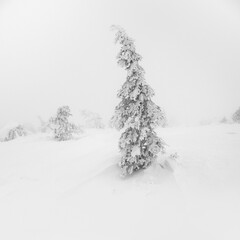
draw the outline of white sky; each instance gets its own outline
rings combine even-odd
[[[152,100],[163,108],[171,120],[188,123],[205,119],[228,117],[240,106],[240,5],[238,1],[230,0],[155,0],[123,0],[119,1],[109,0],[43,0],[39,1],[27,0],[0,0],[0,125],[10,121],[28,121],[38,115],[47,118],[56,112],[56,108],[62,105],[70,105],[74,111],[81,109],[88,109],[98,112],[107,120],[114,112],[114,108],[119,101],[115,95],[125,80],[126,72],[116,65],[116,56],[120,47],[114,44],[114,32],[110,32],[110,26],[114,24],[121,25],[136,42],[137,50],[143,57],[142,65],[146,72],[146,80],[154,88],[156,95]]]

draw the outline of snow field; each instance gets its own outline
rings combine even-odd
[[[77,139],[64,142],[55,142],[46,134],[37,134],[7,142],[0,143],[0,239],[49,240],[60,239],[157,239],[239,239],[240,235],[239,225],[240,215],[240,125],[225,125],[214,126],[170,128],[159,128],[158,133],[168,145],[166,155],[159,156],[159,160],[146,170],[124,179],[119,177],[120,171],[117,165],[120,156],[117,145],[120,133],[113,130],[88,130]],[[176,152],[180,156],[175,160],[168,156]],[[159,163],[168,167],[162,168]]]

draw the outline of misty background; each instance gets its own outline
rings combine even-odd
[[[120,102],[116,95],[126,78],[126,72],[117,65],[116,56],[120,47],[114,44],[115,33],[109,30],[112,24],[120,25],[126,30],[129,36],[136,40],[137,52],[141,54],[143,58],[141,64],[146,72],[146,80],[153,88],[156,94],[153,101],[165,110],[168,120],[175,123],[190,124],[209,119],[219,120],[225,116],[229,118],[240,105],[240,5],[239,1],[223,0],[167,0],[163,1],[145,0],[124,0],[120,1],[106,0],[43,0],[39,1],[25,0],[0,0],[0,126],[10,121],[25,122],[35,118],[39,115],[46,119],[56,113],[56,109],[62,105],[69,105],[74,113],[81,109],[87,109],[99,113],[107,122],[113,114],[115,106]]]

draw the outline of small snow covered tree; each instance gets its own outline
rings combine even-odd
[[[232,118],[234,122],[239,123],[240,123],[240,106],[237,111],[233,114]]]
[[[69,122],[68,118],[73,114],[70,113],[70,109],[68,106],[64,106],[59,108],[58,108],[56,117],[52,118],[49,120],[49,124],[50,128],[54,131],[54,138],[59,141],[63,141],[68,140],[73,138],[72,134],[77,131],[77,127],[73,124]]]
[[[4,141],[9,141],[14,139],[18,137],[26,136],[27,134],[27,133],[23,127],[22,125],[18,125],[18,126],[12,129],[10,129]]]
[[[127,71],[127,75],[126,80],[122,87],[118,93],[118,97],[122,100],[115,109],[115,114],[111,120],[114,127],[119,130],[124,128],[124,131],[120,137],[119,146],[122,156],[119,165],[121,167],[123,176],[131,174],[135,171],[146,168],[156,159],[158,153],[164,151],[164,142],[159,138],[154,130],[155,127],[160,125],[164,119],[164,115],[160,107],[155,104],[151,99],[154,94],[153,90],[146,82],[144,76],[145,73],[143,68],[139,65],[139,61],[143,58],[136,52],[134,42],[126,33],[122,28],[113,26],[113,29],[117,30],[115,42],[120,43],[121,47],[119,54],[117,56],[117,63]]]

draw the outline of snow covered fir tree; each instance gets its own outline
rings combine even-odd
[[[58,140],[59,141],[64,141],[69,140],[73,138],[73,133],[77,133],[78,131],[78,127],[74,124],[69,122],[69,117],[73,114],[71,114],[69,106],[63,106],[59,108],[58,108],[56,117],[50,119],[49,122],[49,126],[53,131],[54,139]]]
[[[240,106],[237,111],[233,114],[232,118],[235,123],[240,123]]]
[[[154,95],[154,91],[146,82],[144,76],[144,69],[140,66],[139,62],[142,58],[136,51],[134,42],[126,33],[122,28],[115,26],[111,27],[117,31],[116,34],[115,43],[119,43],[121,46],[120,52],[117,56],[117,63],[127,71],[127,75],[126,80],[119,92],[117,96],[121,98],[121,102],[116,106],[114,115],[111,120],[114,127],[119,130],[124,129],[119,141],[119,146],[122,156],[119,165],[121,167],[123,176],[129,175],[138,170],[147,168],[157,157],[157,154],[164,151],[164,142],[159,138],[154,130],[154,128],[160,125],[165,118],[161,108],[154,103],[150,98]]]

